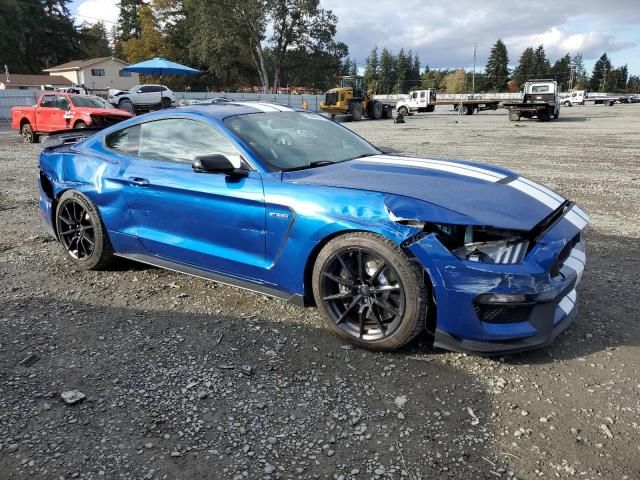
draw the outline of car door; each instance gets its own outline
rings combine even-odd
[[[42,95],[39,105],[35,110],[36,122],[36,127],[37,131],[44,132],[52,131],[52,122],[53,114],[56,110],[55,103],[56,95],[50,94],[52,95]]]
[[[50,119],[51,123],[51,130],[61,130],[70,127],[71,112],[69,111],[70,103],[66,95],[57,95],[55,101],[55,109],[51,113]]]
[[[237,166],[246,163],[239,151],[216,127],[203,121],[181,118],[173,118],[146,122],[107,136],[105,145],[127,157],[120,174],[139,240],[149,254],[200,268],[253,279],[265,265],[265,214],[264,195],[261,174],[253,170],[245,177],[236,177],[223,174],[197,173],[191,167],[196,156],[223,154]]]

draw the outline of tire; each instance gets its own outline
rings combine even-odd
[[[473,115],[474,111],[474,106],[472,105],[465,105],[464,108],[464,114],[467,115]]]
[[[362,119],[363,115],[363,108],[361,103],[356,101],[357,102],[351,102],[349,105],[349,113],[351,116],[353,121],[359,121]]]
[[[38,143],[39,135],[34,132],[32,127],[29,123],[25,123],[20,130],[24,143]]]
[[[560,111],[558,110],[554,113],[553,117],[555,121],[556,120],[558,119],[560,115]]]
[[[562,104],[566,107],[570,107],[572,106],[571,102],[567,101],[566,101]]]
[[[428,107],[427,105],[426,112],[430,113],[435,111],[435,105],[429,105]]]
[[[87,124],[83,121],[78,121],[74,126],[74,128],[80,129],[87,128]]]
[[[409,115],[409,111],[407,107],[405,106],[403,106],[398,109],[397,113],[405,116]]]
[[[539,121],[544,122],[546,122],[550,120],[551,119],[551,115],[550,112],[545,110],[546,111],[540,112],[539,112],[537,116]]]
[[[171,99],[169,98],[163,97],[162,102],[162,108],[170,108],[172,105]]]
[[[330,329],[341,338],[357,346],[372,350],[394,350],[403,346],[425,329],[429,301],[422,268],[407,257],[398,245],[379,235],[365,232],[344,234],[329,241],[321,250],[315,262],[312,274],[312,281],[314,298]]]
[[[96,270],[107,266],[114,262],[114,255],[112,246],[97,208],[86,196],[75,190],[67,190],[60,198],[57,205],[55,217],[56,232],[59,240],[64,249],[67,256],[78,268],[85,270]]]
[[[381,102],[376,100],[374,100],[367,103],[367,116],[371,119],[378,120],[382,118],[383,112],[383,106]]]
[[[514,111],[509,111],[509,120],[512,121],[520,121],[520,116],[518,112]]]
[[[124,110],[130,113],[135,113],[135,109],[133,103],[128,99],[123,99],[118,102],[118,108],[122,110]]]
[[[382,117],[384,119],[388,119],[393,118],[393,116],[392,109],[387,107],[385,108],[383,108]]]

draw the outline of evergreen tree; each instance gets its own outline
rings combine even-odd
[[[387,48],[383,48],[380,56],[379,67],[379,93],[384,94],[390,93],[395,83],[394,69],[395,65],[395,59],[391,53]]]
[[[550,72],[551,68],[550,63],[547,58],[545,52],[544,47],[541,43],[536,49],[534,53],[534,60],[535,66],[533,74],[539,78],[544,78],[548,76]]]
[[[406,55],[402,47],[395,59],[394,71],[395,73],[395,81],[394,85],[393,92],[398,94],[401,93],[405,93],[405,83],[407,72],[408,57]]]
[[[81,25],[78,30],[80,41],[80,49],[84,58],[93,58],[111,56],[112,52],[107,33],[104,25],[102,22],[98,22],[91,25],[85,24]]]
[[[579,51],[572,59],[572,63],[574,71],[574,80],[572,88],[579,89],[587,89],[589,81],[586,70],[584,66],[583,57]]]
[[[509,64],[508,52],[506,46],[501,39],[498,39],[492,48],[485,68],[485,73],[487,77],[487,89],[495,91],[505,91],[509,75],[508,62]]]
[[[562,57],[555,62],[551,69],[551,72],[554,78],[558,83],[560,90],[568,90],[571,72],[571,58],[568,53],[563,57]]]
[[[379,64],[378,55],[378,50],[377,46],[374,46],[366,60],[366,64],[364,74],[364,80],[366,85],[368,89],[377,94],[378,82],[379,78],[378,71]]]
[[[520,87],[528,80],[536,75],[536,57],[533,48],[529,47],[522,52],[518,65],[514,71],[513,77],[517,82]]]
[[[611,63],[606,53],[603,54],[596,62],[593,69],[590,82],[590,90],[594,92],[600,91],[606,89],[606,80],[608,72],[610,72],[612,67]]]

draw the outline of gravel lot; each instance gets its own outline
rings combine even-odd
[[[640,300],[640,105],[564,108],[559,122],[509,122],[504,111],[460,117],[445,110],[409,117],[403,126],[384,121],[346,124],[382,148],[410,154],[473,159],[505,166],[552,187],[580,203],[593,217],[587,233],[588,265],[580,291],[580,315],[572,328],[545,350],[492,359],[435,351],[422,338],[393,355],[349,349],[329,332],[314,309],[300,309],[277,300],[126,261],[106,272],[79,272],[65,260],[59,246],[44,234],[37,212],[36,168],[39,145],[22,145],[15,133],[0,130],[0,479],[124,478],[128,479],[281,478],[531,479],[535,478],[640,479],[640,329],[637,305]],[[75,405],[66,405],[60,393],[77,389],[87,397]],[[19,363],[33,353],[38,360],[28,366]]]

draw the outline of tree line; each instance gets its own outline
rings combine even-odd
[[[403,49],[396,57],[385,48],[379,60],[377,55],[378,47],[374,47],[366,61],[364,72],[365,78],[377,93],[405,93],[410,90],[431,88],[450,93],[491,92],[519,92],[527,80],[548,78],[556,80],[561,90],[580,89],[592,91],[626,92],[635,93],[640,92],[640,76],[629,75],[627,65],[615,68],[605,52],[595,64],[590,77],[587,73],[581,52],[572,56],[568,53],[551,64],[542,45],[527,48],[523,51],[515,68],[509,68],[510,59],[507,48],[503,41],[498,39],[491,49],[484,71],[474,73],[464,69],[430,69],[428,65],[420,72],[419,59],[411,69],[406,63]],[[383,68],[382,57],[387,59]]]

